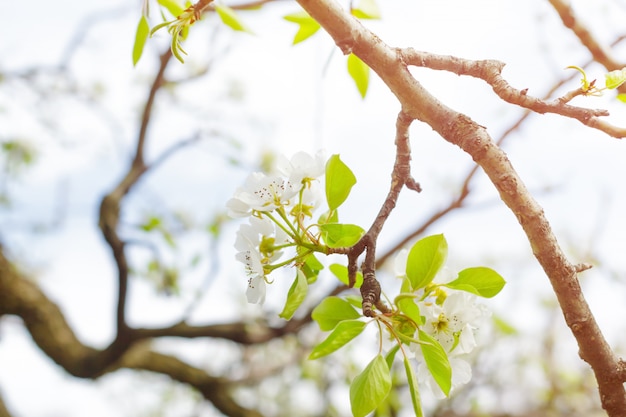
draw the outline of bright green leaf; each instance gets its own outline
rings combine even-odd
[[[365,98],[368,89],[369,83],[370,68],[360,58],[355,55],[351,53],[348,57],[347,62],[348,73],[354,81],[359,92],[362,98]]]
[[[311,284],[316,281],[320,271],[323,270],[324,266],[313,254],[308,254],[304,259],[303,264],[301,268],[307,278],[308,283]]]
[[[247,28],[240,19],[236,13],[232,8],[223,5],[219,5],[215,4],[215,9],[223,23],[231,28],[236,31],[241,31],[251,33],[253,32]]]
[[[626,94],[622,93],[621,93],[617,95],[617,99],[622,102],[625,103],[626,103]]]
[[[416,417],[423,417],[417,379],[414,371],[407,357],[404,357],[404,365],[406,374],[411,396],[414,413]]]
[[[352,14],[356,17],[362,19],[380,19],[381,15],[380,10],[375,0],[361,0],[356,8],[352,9]]]
[[[336,210],[347,198],[352,188],[357,182],[356,178],[350,168],[341,161],[339,155],[335,154],[330,157],[326,165],[326,171],[325,175],[326,181],[325,188],[328,205],[331,210]]]
[[[286,302],[282,312],[278,315],[284,319],[289,320],[304,300],[308,291],[308,287],[307,278],[301,270],[297,270],[297,275],[292,285],[289,290]]]
[[[319,23],[312,18],[306,11],[302,11],[296,13],[290,14],[283,17],[287,21],[298,24],[299,28],[293,40],[294,45],[303,41],[310,37],[317,32],[320,28]]]
[[[340,322],[326,339],[316,346],[312,351],[308,358],[311,360],[325,356],[337,350],[345,345],[360,334],[364,329],[368,323],[357,320],[346,320]]]
[[[389,369],[391,369],[396,355],[400,348],[400,344],[396,344],[385,356],[385,360]]]
[[[615,70],[610,72],[605,75],[605,84],[607,89],[614,89],[626,82],[626,68],[619,70]]]
[[[452,372],[448,357],[442,346],[440,344],[436,339],[419,329],[419,334],[420,346],[427,366],[434,379],[437,383],[445,395],[448,396],[451,388]]]
[[[506,282],[496,271],[486,267],[474,267],[461,270],[457,279],[456,279],[444,285],[450,288],[469,292],[485,298],[491,298],[500,292],[504,286]]]
[[[349,247],[357,243],[364,234],[365,230],[357,225],[349,224],[328,223],[318,226],[322,232],[322,236],[326,245],[332,248]]]
[[[569,66],[567,66],[566,69],[572,69],[576,70],[581,73],[582,77],[581,82],[581,86],[582,90],[586,92],[590,89],[591,85],[587,78],[587,75],[585,71],[580,67],[573,65]]]
[[[358,318],[361,316],[354,307],[347,301],[341,298],[335,296],[331,296],[325,298],[312,312],[312,317],[318,324],[321,330],[325,331],[329,331],[335,328],[337,324],[345,320],[353,320]]]
[[[148,232],[158,229],[162,227],[162,219],[156,216],[149,216],[144,223],[140,225],[141,230]]]
[[[352,412],[355,417],[363,417],[375,409],[387,396],[391,388],[392,384],[389,368],[383,356],[379,354],[369,363],[362,373],[357,376],[352,382],[350,388],[350,399]]]
[[[183,13],[184,9],[179,3],[174,0],[158,0],[158,2],[161,6],[165,7],[168,11],[173,17],[177,17]]]
[[[321,215],[320,216],[318,220],[318,224],[334,223],[338,223],[339,219],[338,218],[338,214],[336,210],[330,210],[325,212]]]
[[[150,31],[149,24],[145,15],[142,15],[138,23],[133,48],[132,54],[133,66],[136,66],[140,59],[142,55],[144,47]]]
[[[329,266],[330,271],[343,283],[349,286],[348,270],[346,266],[339,264],[333,264]],[[363,282],[363,277],[362,273],[358,271],[356,274],[356,280],[353,288],[360,288]]]
[[[422,324],[422,321],[419,308],[412,298],[408,297],[402,298],[400,297],[404,294],[401,294],[395,298],[395,304],[398,306],[399,310],[412,320],[418,326]],[[410,294],[413,295],[413,293]]]
[[[443,234],[439,234],[426,237],[416,242],[411,249],[407,258],[406,274],[411,284],[413,291],[424,287],[431,283],[435,276],[446,260],[448,248]]]

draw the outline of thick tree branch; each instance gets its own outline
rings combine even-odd
[[[141,369],[164,374],[179,382],[187,384],[199,390],[205,398],[226,415],[246,417],[257,417],[261,416],[258,412],[241,407],[233,398],[230,392],[234,384],[228,379],[209,375],[206,371],[194,367],[176,358],[149,350],[148,343],[132,343],[115,361],[111,362],[108,353],[85,345],[79,340],[68,324],[60,309],[39,289],[37,285],[21,275],[0,250],[0,314],[16,315],[21,318],[37,346],[51,359],[71,375],[82,378],[95,379],[105,374],[121,368]]]
[[[148,128],[151,118],[152,111],[157,92],[163,84],[165,71],[173,53],[169,50],[161,55],[159,69],[151,86],[142,116],[134,157],[127,173],[111,192],[102,198],[100,207],[99,226],[106,241],[111,248],[118,271],[118,290],[116,316],[117,333],[115,339],[107,349],[103,359],[105,363],[113,362],[126,350],[131,342],[128,325],[125,318],[129,272],[129,268],[125,250],[125,245],[118,233],[118,227],[120,219],[120,213],[121,201],[147,170],[144,158],[144,151]]]
[[[450,71],[458,75],[466,75],[481,79],[488,83],[499,97],[505,101],[528,109],[540,114],[549,113],[558,114],[575,119],[590,127],[598,129],[616,138],[626,137],[626,128],[614,126],[600,119],[600,117],[609,115],[608,110],[598,109],[587,109],[566,104],[568,100],[558,98],[550,102],[528,95],[526,89],[520,90],[514,88],[502,77],[501,73],[505,63],[493,60],[474,61],[456,57],[440,55],[415,50],[410,47],[399,51],[402,58],[406,64],[440,70]],[[579,95],[585,95],[579,88],[574,94]]]
[[[559,15],[564,25],[574,33],[591,54],[594,60],[602,65],[609,71],[621,69],[626,65],[622,62],[620,62],[613,57],[609,49],[603,46],[593,35],[588,29],[576,16],[572,8],[568,2],[561,0],[548,0]]]
[[[12,417],[11,413],[10,413],[5,404],[1,395],[0,396],[0,417]]]
[[[429,93],[409,72],[399,50],[388,46],[332,0],[298,0],[299,4],[328,32],[344,53],[354,53],[376,72],[398,99],[404,112],[411,117],[428,124],[446,140],[458,146],[473,157],[475,162],[480,165],[497,189],[501,198],[515,215],[526,234],[534,254],[549,278],[566,320],[578,343],[581,357],[590,364],[598,381],[601,401],[604,408],[610,416],[622,416],[626,406],[626,393],[622,384],[619,361],[604,338],[582,293],[575,268],[565,257],[541,208],[530,194],[503,151],[492,141],[486,130],[466,116],[446,106]]]

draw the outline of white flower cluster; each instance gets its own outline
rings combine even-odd
[[[437,285],[452,281],[455,277],[451,271],[444,267],[439,272],[433,280],[436,289],[425,296],[417,298],[417,303],[421,316],[425,319],[421,329],[437,340],[446,352],[452,369],[452,390],[469,382],[472,375],[471,366],[465,359],[470,352],[476,347],[475,333],[492,313],[483,304],[477,303],[477,298],[474,294],[442,287]],[[412,344],[411,349],[416,353],[416,358],[419,362],[417,374],[418,380],[429,388],[438,399],[445,397],[423,360],[420,344]],[[396,275],[402,277],[406,268],[407,252],[402,250],[396,259]]]
[[[258,172],[251,174],[226,205],[230,216],[236,218],[249,217],[249,223],[241,225],[236,238],[235,247],[238,252],[235,258],[244,264],[246,273],[249,278],[246,295],[250,303],[263,303],[265,299],[267,276],[275,267],[276,263],[283,254],[282,249],[292,247],[306,239],[308,233],[303,223],[306,217],[312,217],[312,213],[321,203],[321,191],[317,179],[325,173],[325,158],[320,151],[314,156],[301,152],[296,154],[290,159],[281,156],[277,159],[276,173],[268,174]],[[292,260],[278,264],[287,265]]]

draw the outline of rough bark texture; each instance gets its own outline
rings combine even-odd
[[[581,358],[589,363],[596,375],[603,407],[610,416],[626,416],[626,395],[620,370],[620,361],[610,348],[599,328],[581,291],[575,266],[568,261],[560,248],[542,209],[533,198],[518,175],[504,152],[491,139],[484,128],[466,116],[446,106],[429,93],[410,73],[402,57],[402,50],[390,47],[332,0],[297,0],[300,5],[330,34],[339,48],[345,53],[354,53],[376,72],[397,98],[404,112],[413,118],[428,124],[446,140],[458,146],[470,155],[477,164],[481,166],[498,191],[502,200],[513,212],[525,232],[533,252],[550,280],[566,321],[578,343]]]

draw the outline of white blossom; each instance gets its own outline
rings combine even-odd
[[[248,282],[248,287],[246,291],[246,296],[249,303],[262,304],[264,303],[266,294],[266,282],[263,276],[256,276],[250,278]]]
[[[472,372],[470,364],[466,360],[452,355],[449,359],[452,372],[452,377],[450,393],[454,391],[454,389],[466,384],[471,380]],[[432,393],[435,398],[440,399],[445,398],[445,395],[433,377],[425,362],[422,359],[419,363],[417,373],[417,379],[427,387]]]
[[[250,215],[252,211],[266,212],[270,212],[283,205],[288,204],[289,200],[299,192],[301,186],[295,186],[290,182],[278,176],[271,176],[257,172],[250,175],[246,180],[244,186],[237,189],[234,196],[226,204],[228,210],[228,214],[232,217],[245,217]]]
[[[277,171],[286,176],[289,182],[298,186],[302,184],[318,178],[325,173],[325,167],[326,159],[323,152],[319,150],[314,157],[305,152],[299,152],[293,155],[290,160],[281,155],[277,159],[276,167]]]
[[[424,331],[437,339],[448,354],[461,354],[471,352],[476,345],[474,332],[480,325],[488,314],[487,310],[483,306],[476,303],[476,296],[467,292],[453,291],[445,300],[441,306],[429,301],[419,303],[420,311],[425,318]]]

